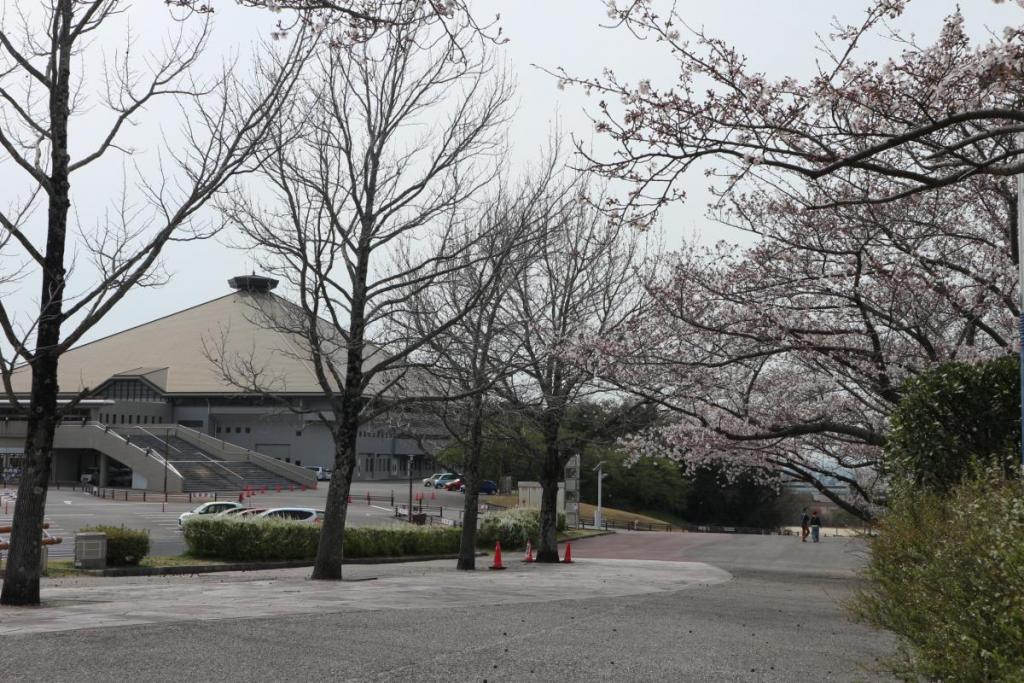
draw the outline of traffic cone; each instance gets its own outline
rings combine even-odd
[[[493,564],[488,569],[495,570],[504,570],[506,567],[502,565],[501,549],[500,542],[496,542]]]
[[[307,488],[305,483],[301,485],[301,489],[304,493],[305,492]]]
[[[567,543],[566,546],[565,557],[564,555],[563,563],[573,563],[571,551],[571,543]]]
[[[353,500],[351,495],[348,495],[347,498],[347,504],[352,504]]]
[[[276,485],[276,492],[279,493],[281,492],[281,485],[282,484],[278,483]]]
[[[528,539],[525,557],[524,556],[523,562],[529,563],[533,563],[534,561],[532,547],[532,541]]]
[[[431,500],[436,500],[436,491],[432,491],[431,494]]]

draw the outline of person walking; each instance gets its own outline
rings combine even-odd
[[[819,542],[820,534],[821,520],[818,511],[816,509],[810,518],[811,534],[812,540],[815,544]]]
[[[801,524],[801,541],[805,543],[810,532],[810,517],[806,507],[804,507],[801,512],[801,516],[800,520]]]

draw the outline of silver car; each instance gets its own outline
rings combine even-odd
[[[230,510],[245,507],[241,504],[236,502],[224,501],[210,501],[202,504],[190,511],[181,514],[178,519],[179,527],[191,517],[201,515],[217,515]]]
[[[310,508],[273,508],[259,514],[256,518],[265,519],[275,519],[287,521],[293,521],[312,524],[318,524],[322,522],[324,512]]]

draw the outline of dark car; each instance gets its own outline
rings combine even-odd
[[[479,492],[484,494],[491,495],[497,494],[498,490],[497,484],[493,481],[489,480],[484,480],[480,482]],[[465,486],[461,481],[459,491],[463,493],[465,492]]]

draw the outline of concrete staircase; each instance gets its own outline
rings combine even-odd
[[[248,486],[255,488],[265,486],[272,489],[278,485],[285,487],[296,484],[293,480],[270,471],[253,462],[224,459],[173,434],[153,433],[133,428],[125,437],[134,445],[166,457],[183,478],[183,491],[188,492],[198,492],[220,490],[238,491]]]

